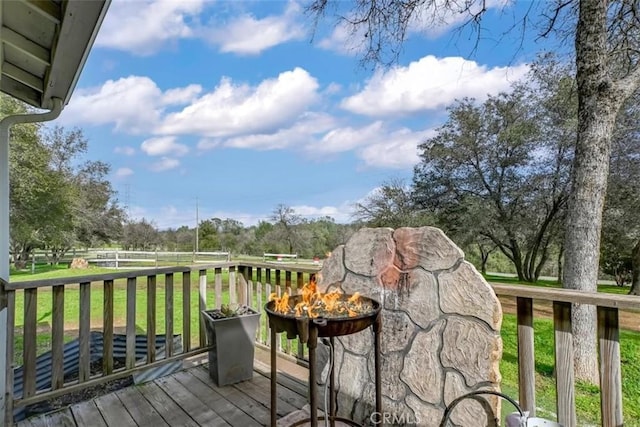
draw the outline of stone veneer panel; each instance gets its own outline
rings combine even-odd
[[[389,228],[365,228],[355,232],[345,245],[345,265],[346,269],[360,275],[371,277],[377,276],[385,269],[392,264],[396,249],[392,236],[393,230]]]
[[[399,352],[392,352],[394,353],[381,354],[381,383],[382,393],[394,401],[398,401],[403,400],[407,393],[407,385],[401,380],[397,374],[397,369],[403,366],[404,362],[404,354]],[[372,383],[373,384],[374,379],[375,365],[374,361],[371,357],[368,361],[368,367]]]
[[[453,424],[458,425],[462,424],[467,419],[477,418],[478,425],[486,426],[489,421],[493,417],[489,417],[479,402],[470,398],[460,401],[450,416],[450,420]],[[461,375],[455,372],[447,372],[445,376],[444,387],[444,395],[445,403],[448,405],[458,397],[473,390],[465,386],[464,380]]]
[[[325,284],[325,287],[335,283],[339,283],[344,281],[346,273],[344,262],[344,244],[334,249],[329,257],[324,261],[321,274],[321,277],[318,278],[318,282]]]
[[[485,321],[495,332],[500,330],[502,315],[501,305],[492,288],[469,262],[465,261],[453,272],[439,274],[438,279],[440,286],[440,298],[442,309],[445,313],[454,313],[476,317]]]
[[[406,351],[409,347],[415,331],[416,327],[405,312],[382,311],[382,321],[384,326],[383,337],[381,344],[382,352],[387,353],[397,351]]]
[[[401,379],[409,386],[411,390],[417,397],[426,402],[436,405],[440,403],[442,399],[442,394],[443,368],[438,359],[438,355],[440,344],[440,336],[444,321],[429,331],[418,333],[413,341],[411,349],[406,355],[404,362],[404,368],[400,374]]]
[[[459,260],[463,259],[464,254],[440,229],[433,227],[423,227],[421,228],[400,228],[395,231],[393,236],[397,246],[398,255],[396,259],[396,265],[402,270],[408,270],[419,266],[428,271],[434,271],[452,268]]]
[[[489,332],[488,328],[477,322],[470,322],[466,319],[457,317],[449,317],[442,336],[443,344],[441,354],[442,365],[446,368],[453,368],[459,371],[465,378],[467,385],[472,387],[481,382],[488,381],[497,383],[501,380],[499,372],[499,362],[502,351],[502,342],[499,336]]]
[[[469,263],[464,262],[464,253],[438,229],[432,227],[391,229],[385,228],[365,228],[355,233],[343,247],[338,247],[325,262],[320,277],[319,289],[324,290],[330,285],[338,286],[346,293],[358,292],[381,302],[383,327],[381,341],[383,411],[395,416],[394,425],[417,425],[426,427],[439,425],[447,404],[457,396],[478,388],[499,389],[499,364],[502,348],[499,332],[502,314],[498,301],[491,288]],[[368,330],[354,335],[336,338],[335,355],[339,415],[367,424],[375,405],[372,333]],[[455,421],[459,426],[479,427],[483,416],[472,412],[481,407],[475,401],[456,411]],[[493,398],[490,405],[498,413],[499,401]]]
[[[415,396],[409,395],[406,399],[407,406],[412,409],[416,423],[408,423],[406,424],[424,427],[434,427],[439,426],[445,410],[440,406],[426,404]]]

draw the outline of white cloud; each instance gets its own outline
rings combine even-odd
[[[334,51],[346,55],[356,55],[360,54],[366,50],[369,39],[364,37],[365,33],[364,27],[355,28],[341,20],[334,28],[332,32],[329,36],[322,39],[318,42],[318,46],[324,49]]]
[[[367,166],[373,167],[395,169],[412,169],[419,161],[418,150],[417,146],[421,143],[428,137],[435,135],[435,131],[431,130],[419,132],[414,132],[407,129],[402,129],[389,134],[382,140],[369,145],[360,150],[358,154]]]
[[[136,134],[153,131],[160,123],[167,106],[186,104],[194,100],[202,89],[199,85],[189,85],[185,87],[172,88],[163,92],[151,78],[144,76],[129,76],[114,80],[107,80],[102,86],[77,90],[69,104],[62,113],[61,120],[66,124],[85,124],[100,125],[114,123],[116,130],[129,133]]]
[[[153,223],[158,229],[162,230],[170,228],[177,228],[184,225],[191,227],[195,227],[196,218],[194,211],[187,209],[179,209],[172,205],[167,205],[165,206],[155,207],[151,209],[140,206],[131,206],[129,214],[134,221],[139,221],[144,219]]]
[[[177,168],[180,164],[180,161],[178,159],[166,157],[162,157],[159,161],[152,164],[150,169],[155,172],[161,172]]]
[[[481,12],[484,7],[485,10],[494,9],[503,9],[508,6],[513,1],[509,0],[488,0],[456,3],[446,0],[438,0],[431,2],[426,2],[422,3],[421,8],[417,9],[409,23],[408,28],[408,33],[421,33],[431,37],[437,37],[453,27],[462,25],[473,20],[476,15]]]
[[[291,40],[298,40],[304,37],[306,32],[300,22],[301,8],[296,2],[290,2],[285,10],[284,14],[279,16],[270,16],[260,19],[248,14],[235,18],[226,25],[220,26],[216,23],[211,24],[216,28],[208,34],[209,41],[220,46],[220,51],[246,55],[256,55],[267,49]]]
[[[315,219],[328,216],[332,218],[339,223],[351,222],[354,211],[354,204],[348,201],[338,206],[325,206],[319,207],[304,205],[291,206],[296,214],[308,219]]]
[[[129,133],[138,133],[151,130],[159,122],[162,110],[157,106],[163,94],[154,81],[147,77],[134,76],[107,81],[100,87],[77,90],[70,102],[63,112],[61,120],[68,124],[89,124],[100,125],[114,122],[116,130],[125,131]]]
[[[181,105],[188,104],[195,100],[202,91],[202,87],[196,84],[192,84],[186,87],[170,89],[165,92],[162,97],[162,104],[169,105]]]
[[[343,100],[342,107],[350,112],[371,116],[383,116],[412,113],[443,108],[451,104],[455,99],[465,97],[486,98],[487,94],[508,90],[510,83],[524,76],[528,69],[528,65],[520,65],[513,67],[499,67],[489,68],[459,57],[437,58],[429,55],[404,67],[396,67],[386,71],[378,71],[367,83],[365,88],[360,92]]]
[[[179,156],[185,155],[189,152],[189,148],[185,145],[176,142],[176,137],[167,136],[165,137],[150,138],[142,142],[141,147],[142,151],[151,156],[155,156],[171,154]]]
[[[127,146],[116,146],[114,149],[114,153],[119,154],[121,154],[127,156],[131,156],[135,154],[135,149],[131,147]]]
[[[197,134],[208,137],[222,137],[245,134],[270,132],[292,121],[318,99],[318,82],[305,69],[295,68],[294,70],[281,73],[277,78],[265,80],[257,86],[253,87],[245,84],[234,84],[230,78],[223,78],[213,92],[207,93],[179,112],[168,114],[158,132],[164,134]]]
[[[389,130],[383,121],[377,121],[369,125],[358,128],[354,127],[346,127],[334,129],[307,147],[310,152],[321,155],[325,154],[352,151],[362,160],[365,166],[371,167],[401,169],[412,168],[418,161],[417,146],[429,136],[433,135],[434,130],[416,131],[404,128]]]
[[[124,178],[130,176],[134,174],[134,171],[131,169],[126,167],[122,167],[122,168],[117,169],[115,173],[115,177],[119,179],[122,178]]]
[[[341,128],[337,128],[325,134],[321,140],[313,146],[314,151],[322,153],[333,153],[349,151],[360,146],[368,144],[379,139],[383,130],[384,125],[380,120],[367,126],[359,128],[347,127]]]
[[[237,148],[245,148],[263,150],[283,149],[289,147],[301,147],[312,143],[317,136],[332,129],[336,124],[336,120],[332,117],[326,114],[318,113],[305,113],[291,127],[280,129],[273,133],[244,135],[227,139],[205,139],[199,142],[198,148],[204,150],[213,149],[221,146]]]
[[[106,47],[129,52],[139,55],[149,55],[155,53],[170,43],[180,39],[194,37],[194,32],[189,23],[202,11],[203,0],[139,0],[133,1],[127,0],[113,1],[110,7],[96,41],[96,46]]]

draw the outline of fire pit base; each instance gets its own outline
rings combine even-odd
[[[294,427],[301,426],[307,423],[312,427],[317,427],[319,419],[324,421],[324,417],[318,417],[317,390],[315,385],[316,373],[316,348],[318,343],[319,331],[324,325],[313,322],[305,322],[303,333],[298,335],[301,342],[306,343],[309,351],[309,416],[286,427]],[[287,328],[282,325],[271,311],[267,310],[271,332],[271,426],[283,425],[277,422],[277,347],[278,333],[287,332]],[[377,309],[373,314],[368,325],[373,328],[374,338],[374,352],[375,358],[374,362],[375,376],[375,411],[380,414],[382,409],[381,380],[380,339],[382,328],[382,321],[380,313],[380,305],[377,303]],[[335,388],[335,380],[334,365],[332,362],[329,374],[329,409],[329,422],[331,427],[335,427],[341,423],[353,426],[362,426],[354,421],[336,416],[336,404],[337,394]],[[334,337],[330,336],[330,347],[334,348]]]

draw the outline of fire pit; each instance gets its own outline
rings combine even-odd
[[[290,296],[283,294],[281,298],[272,293],[269,301],[265,306],[271,330],[271,425],[275,427],[277,420],[277,364],[277,333],[286,332],[288,339],[298,338],[302,343],[306,343],[309,350],[309,393],[310,417],[295,423],[289,427],[301,425],[308,422],[314,427],[318,426],[317,403],[317,391],[315,386],[316,366],[316,348],[319,337],[329,338],[331,348],[334,348],[334,337],[356,333],[373,326],[374,335],[376,412],[381,412],[380,346],[381,322],[381,304],[373,299],[354,294],[348,295],[335,292],[324,294],[318,292],[314,280],[304,287],[301,295]],[[338,421],[355,426],[361,425],[351,420],[336,416],[336,400],[334,366],[332,362],[329,374],[329,411],[328,416],[331,427]]]

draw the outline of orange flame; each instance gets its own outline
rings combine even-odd
[[[309,283],[304,285],[301,291],[300,301],[293,308],[289,304],[289,296],[286,292],[279,298],[275,292],[270,295],[269,300],[274,302],[274,311],[278,313],[287,314],[292,314],[298,317],[308,317],[315,318],[321,316],[339,316],[354,317],[372,309],[363,303],[359,293],[355,293],[347,298],[340,292],[336,290],[326,293],[319,292],[314,277]]]

